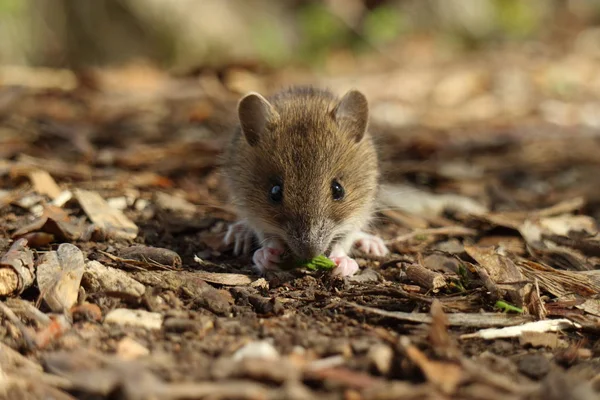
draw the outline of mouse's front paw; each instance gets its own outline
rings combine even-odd
[[[384,242],[380,237],[363,232],[361,232],[357,239],[354,243],[360,250],[366,254],[375,256],[382,257],[390,253]]]
[[[279,264],[281,261],[281,256],[284,250],[277,247],[270,247],[266,246],[262,247],[255,252],[253,256],[253,262],[255,267],[260,274],[264,274],[268,270],[273,270],[278,269]]]
[[[233,253],[237,256],[241,254],[249,254],[253,243],[253,239],[254,235],[252,231],[248,226],[245,221],[240,221],[230,225],[224,239],[225,244],[229,245],[233,244],[234,248]]]
[[[333,275],[345,277],[354,275],[359,269],[357,262],[353,259],[345,255],[343,256],[331,257],[331,259],[337,266],[333,269],[332,274]]]

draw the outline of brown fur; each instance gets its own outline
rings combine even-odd
[[[311,257],[325,251],[334,242],[342,240],[350,233],[362,229],[367,222],[373,210],[378,178],[378,163],[375,149],[368,131],[357,139],[355,128],[365,121],[360,121],[360,115],[346,115],[344,121],[336,121],[333,115],[340,100],[329,92],[310,88],[293,88],[267,99],[278,116],[267,122],[263,133],[251,132],[244,135],[241,128],[236,132],[226,154],[224,170],[232,201],[238,212],[256,232],[260,240],[270,236],[280,237],[299,257]],[[275,182],[283,183],[283,200],[281,204],[273,204],[269,199],[269,192]],[[330,185],[333,179],[338,179],[345,190],[345,198],[340,201],[333,201]],[[244,129],[249,130],[248,126],[264,126],[252,120],[255,110],[254,106],[240,115],[243,120],[251,119]]]

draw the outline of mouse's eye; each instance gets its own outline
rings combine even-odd
[[[333,180],[331,184],[331,186],[332,196],[334,200],[338,201],[343,199],[345,195],[345,192],[343,187],[337,180]]]
[[[270,195],[270,200],[274,203],[281,203],[283,195],[283,189],[282,185],[278,184],[273,184],[273,185],[270,190],[269,197]]]

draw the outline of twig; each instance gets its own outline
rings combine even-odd
[[[480,313],[476,314],[456,313],[451,314],[447,314],[448,322],[448,326],[458,326],[466,328],[477,328],[502,327],[518,325],[532,320],[532,316],[516,315],[511,315],[499,313]],[[341,303],[358,310],[369,313],[409,322],[430,324],[433,321],[431,315],[426,313],[413,313],[394,311],[388,311],[344,301]]]
[[[24,325],[21,321],[16,315],[4,302],[0,302],[0,311],[5,315],[8,320],[12,323],[20,330],[22,334],[26,344],[29,350],[35,349],[37,346],[37,341],[35,337],[31,332],[30,328]]]
[[[439,290],[448,286],[443,274],[434,272],[418,264],[411,264],[406,269],[407,278],[416,283],[420,286],[432,291],[435,293],[441,291]]]

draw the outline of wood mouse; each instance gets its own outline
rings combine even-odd
[[[240,124],[224,155],[224,174],[232,201],[240,220],[230,226],[225,238],[225,243],[234,244],[235,255],[250,252],[255,238],[261,246],[253,255],[254,265],[260,273],[277,268],[288,253],[299,259],[310,259],[324,253],[335,262],[334,275],[349,276],[358,271],[358,263],[348,255],[354,245],[366,253],[382,256],[389,252],[381,238],[364,232],[374,212],[379,178],[379,165],[376,150],[368,128],[369,110],[367,99],[361,92],[352,89],[339,99],[329,91],[308,87],[293,87],[266,98],[252,91],[239,101],[237,111]]]

